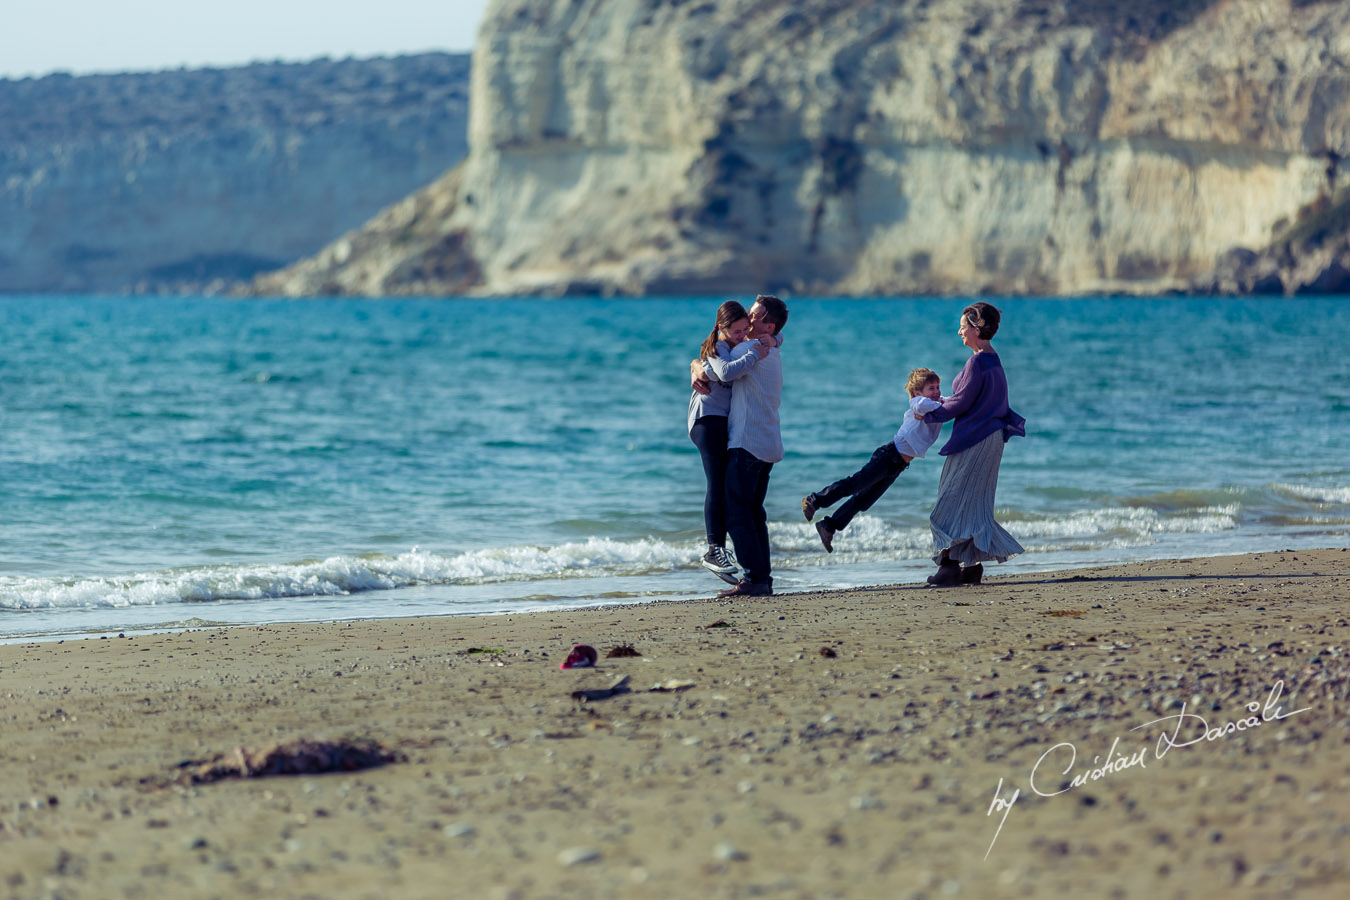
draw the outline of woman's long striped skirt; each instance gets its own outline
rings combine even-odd
[[[941,562],[944,551],[951,560],[967,564],[991,560],[1002,562],[1025,551],[1018,541],[994,520],[994,505],[998,474],[1005,441],[1000,430],[972,447],[946,457],[938,488],[938,498],[930,517],[935,562]]]

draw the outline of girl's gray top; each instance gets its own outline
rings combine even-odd
[[[724,340],[716,342],[717,355],[704,361],[704,369],[708,376],[711,392],[705,395],[692,390],[689,407],[687,425],[690,432],[698,418],[705,416],[729,416],[731,401],[731,382],[755,366],[761,358],[749,339],[731,349]]]

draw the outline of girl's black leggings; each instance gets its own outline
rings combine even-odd
[[[698,418],[689,432],[691,439],[699,451],[705,473],[706,489],[704,505],[705,527],[708,543],[720,546],[726,546],[726,513],[725,482],[728,454],[728,420],[726,416],[711,415]]]

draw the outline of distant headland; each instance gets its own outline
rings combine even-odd
[[[470,55],[434,53],[389,58],[329,60],[141,73],[0,80],[0,293],[92,292],[129,293],[220,292],[314,252],[456,164],[466,153]]]

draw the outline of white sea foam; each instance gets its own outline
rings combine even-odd
[[[872,515],[862,514],[855,518],[840,536],[841,548],[850,553],[926,553],[931,543],[930,531],[926,525],[922,527],[896,527]],[[779,553],[824,553],[815,525],[799,521],[792,523],[770,523],[769,532],[772,548]]]
[[[142,607],[177,603],[260,600],[344,595],[422,585],[477,585],[545,580],[610,578],[670,573],[695,568],[702,541],[672,541],[655,538],[621,540],[595,537],[553,546],[515,545],[449,555],[416,548],[395,556],[373,554],[284,563],[199,566],[122,575],[75,578],[0,578],[0,610],[23,610]],[[1059,515],[1039,515],[1000,510],[998,519],[1031,553],[1137,547],[1155,543],[1165,535],[1206,534],[1237,529],[1240,507],[1229,505],[1162,511],[1144,506],[1113,506]],[[896,525],[866,513],[857,517],[835,543],[836,552],[827,558],[813,524],[802,521],[770,523],[769,531],[776,567],[811,566],[852,561],[922,559],[932,551],[928,524]]]
[[[263,565],[217,565],[123,575],[74,579],[0,578],[0,609],[116,608],[176,603],[340,595],[426,584],[481,584],[494,582],[643,574],[691,565],[697,556],[696,544],[678,545],[654,539],[623,541],[593,538],[552,547],[517,546],[476,551],[448,557],[416,548],[395,557],[381,555],[339,556],[317,561]]]
[[[538,578],[589,577],[598,574],[635,574],[665,570],[692,561],[697,555],[694,544],[677,545],[651,538],[625,541],[593,537],[584,542],[574,542],[551,547],[517,546],[476,551],[449,558],[422,553],[420,580],[447,583],[470,583],[505,580],[528,580]]]
[[[1032,541],[1039,548],[1065,549],[1069,546],[1086,546],[1094,548],[1139,546],[1153,543],[1157,534],[1199,534],[1226,531],[1237,527],[1240,507],[1233,505],[1191,508],[1168,513],[1145,507],[1105,507],[1062,515],[1036,515],[998,512],[996,518],[1030,550]],[[927,554],[931,547],[931,533],[926,522],[921,526],[897,527],[869,514],[861,514],[837,538],[836,549],[854,553]],[[820,541],[814,525],[805,523],[770,523],[770,537],[775,550],[786,553],[820,550]]]
[[[1117,537],[1145,537],[1156,534],[1211,533],[1236,528],[1240,509],[1235,505],[1192,508],[1165,514],[1149,508],[1106,507],[1057,517],[1027,517],[1008,520],[1002,523],[1021,539],[1063,539],[1110,535]]]
[[[1317,504],[1350,504],[1350,487],[1311,486],[1283,483],[1278,483],[1270,486],[1274,490],[1285,493],[1299,499],[1310,501]]]

